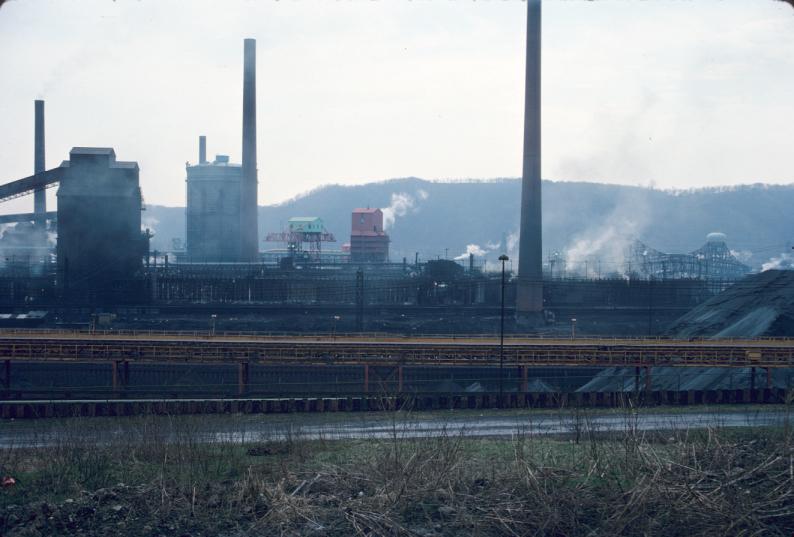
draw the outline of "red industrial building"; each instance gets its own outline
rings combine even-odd
[[[350,245],[350,262],[364,262],[383,263],[388,261],[389,255],[389,237],[383,230],[383,213],[380,209],[358,208],[353,210]]]

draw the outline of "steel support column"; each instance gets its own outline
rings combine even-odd
[[[125,390],[129,383],[129,362],[125,360],[121,361],[114,360],[111,364],[112,388],[114,393]]]
[[[248,389],[249,379],[249,362],[238,362],[238,395],[244,395]]]
[[[111,366],[112,389],[114,393],[117,392],[120,384],[119,373],[119,361],[112,361]]]

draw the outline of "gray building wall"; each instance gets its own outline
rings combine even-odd
[[[197,262],[227,262],[248,261],[241,257],[241,221],[240,217],[241,195],[241,165],[228,163],[228,158],[219,155],[214,162],[187,166],[186,248],[188,261]]]

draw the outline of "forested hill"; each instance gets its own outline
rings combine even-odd
[[[592,183],[543,181],[544,252],[560,251],[570,257],[602,256],[607,264],[623,241],[635,237],[660,250],[670,252],[689,252],[701,246],[709,232],[718,231],[728,235],[728,244],[745,261],[757,268],[774,258],[782,256],[783,266],[789,260],[794,229],[794,186],[755,185],[676,192],[645,188]],[[355,207],[381,207],[393,219],[388,230],[392,240],[392,260],[412,259],[417,250],[423,259],[447,256],[455,257],[469,250],[495,261],[504,240],[513,252],[519,221],[520,181],[516,179],[486,181],[432,182],[416,178],[406,178],[355,186],[328,185],[281,204],[259,207],[260,238],[268,232],[280,230],[291,216],[320,216],[338,241],[334,248],[349,240],[351,211]],[[184,208],[147,206],[143,221],[156,232],[153,247],[162,251],[170,248],[172,238],[184,238]]]

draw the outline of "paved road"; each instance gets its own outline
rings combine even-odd
[[[436,437],[442,435],[476,437],[510,437],[516,435],[554,435],[593,431],[601,433],[628,431],[677,431],[708,428],[781,426],[788,422],[794,425],[794,415],[781,410],[750,410],[699,412],[656,412],[622,413],[614,411],[544,412],[483,413],[420,414],[408,416],[381,414],[376,416],[361,414],[271,416],[267,415],[150,417],[142,418],[95,418],[79,420],[46,420],[4,423],[0,430],[0,448],[31,447],[63,444],[68,445],[89,443],[125,444],[137,442],[164,441],[168,442],[237,443],[287,439],[371,439]]]

